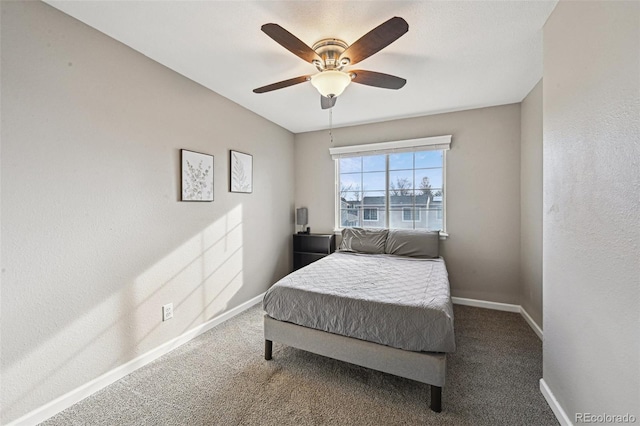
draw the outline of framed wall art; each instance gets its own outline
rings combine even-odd
[[[252,155],[236,151],[230,150],[230,192],[247,193],[252,193],[252,177],[253,159]]]
[[[181,201],[214,201],[214,157],[215,156],[182,149],[181,154]]]

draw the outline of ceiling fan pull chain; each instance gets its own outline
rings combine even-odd
[[[332,113],[333,109],[329,109],[329,126],[330,144],[334,145],[333,144],[334,142],[333,138],[332,127]]]

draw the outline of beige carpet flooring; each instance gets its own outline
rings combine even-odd
[[[539,391],[539,380],[542,375],[542,344],[520,315],[465,306],[454,306],[457,351],[448,358],[447,383],[443,390],[443,412],[434,414],[428,407],[430,389],[427,385],[315,355],[274,342],[273,361],[263,359],[262,306],[257,305],[64,411],[42,424],[47,426],[68,425],[558,425],[555,417]]]

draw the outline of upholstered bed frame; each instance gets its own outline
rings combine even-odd
[[[445,382],[446,364],[446,353],[413,352],[313,329],[277,320],[265,315],[264,320],[265,352],[265,360],[272,360],[272,345],[274,341],[317,354],[383,372],[429,384],[431,391],[431,401],[430,408],[436,412],[441,412],[441,393]]]
[[[387,345],[366,340],[347,336],[349,333],[333,333],[314,328],[306,327],[298,321],[288,321],[292,312],[288,307],[289,301],[286,297],[283,310],[278,310],[276,301],[280,299],[273,295],[275,287],[288,288],[278,282],[265,294],[265,309],[268,313],[264,317],[265,359],[269,361],[272,357],[272,346],[274,341],[317,354],[364,367],[429,384],[431,392],[431,409],[436,412],[441,412],[442,389],[445,383],[446,365],[446,352],[425,352],[413,343],[401,342],[402,345],[416,347],[415,351],[400,349],[401,345],[391,343]],[[400,230],[345,228],[342,232],[341,251],[351,252],[369,255],[388,255],[432,259],[439,257],[439,233],[419,230]],[[429,349],[453,351],[456,343],[451,341],[447,344],[424,344]],[[447,326],[452,318],[452,312],[448,313],[445,305],[443,316],[434,318],[445,318],[443,330],[448,330]],[[303,292],[300,287],[295,287],[300,291],[293,300],[293,305],[300,305]],[[432,285],[434,299],[441,297],[437,285]],[[377,294],[370,292],[368,301],[375,299]],[[448,280],[445,276],[446,284],[446,294],[449,295]],[[279,320],[274,318],[282,312],[286,312]],[[341,264],[338,268],[347,268],[349,264]],[[332,255],[317,262],[326,262]],[[358,276],[358,279],[370,280],[366,277]],[[453,328],[450,335],[443,333],[453,339]],[[403,281],[410,282],[405,275]],[[321,275],[327,280],[327,273]],[[323,316],[317,312],[312,315]],[[351,304],[351,307],[362,306]],[[441,322],[433,321],[432,325]],[[351,278],[358,275],[352,273]]]

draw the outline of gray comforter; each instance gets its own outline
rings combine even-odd
[[[453,315],[447,271],[443,259],[420,259],[382,254],[372,255],[337,252],[288,275],[272,286],[265,295],[263,302],[264,311],[272,318],[320,330],[412,351],[451,352],[455,350]]]

